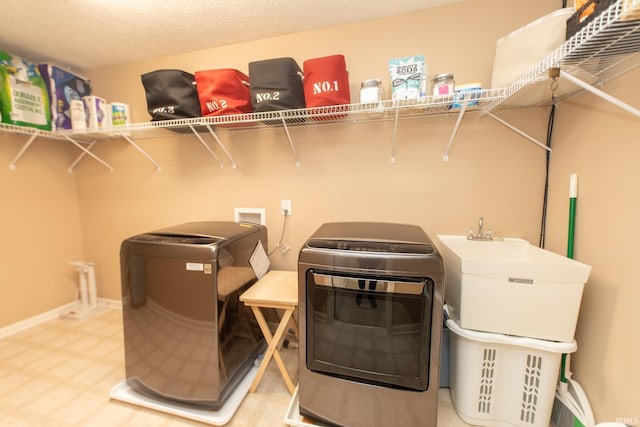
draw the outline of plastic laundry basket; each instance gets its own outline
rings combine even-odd
[[[466,422],[474,425],[549,427],[551,414],[562,354],[574,352],[577,348],[575,341],[570,343],[549,341],[468,330],[461,328],[453,319],[447,319],[446,324],[450,331],[449,353],[450,389],[453,403],[460,418]]]

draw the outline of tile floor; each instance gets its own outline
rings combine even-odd
[[[89,319],[80,321],[59,318],[48,321],[0,340],[0,427],[37,426],[68,427],[75,426],[102,427],[151,427],[205,426],[205,424],[110,399],[109,391],[124,378],[124,353],[122,331],[122,312],[111,308]],[[246,396],[239,409],[227,426],[232,427],[286,427],[284,420],[291,398],[281,378],[276,365],[271,362],[256,392]],[[450,427],[467,426],[455,414],[447,389],[441,391],[438,419],[438,427]],[[283,349],[281,355],[292,373],[297,365],[297,349]]]

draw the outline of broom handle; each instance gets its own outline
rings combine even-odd
[[[574,246],[575,226],[576,209],[577,193],[577,175],[572,173],[570,177],[569,200],[569,213],[568,236],[567,253],[567,257],[573,259]]]
[[[577,190],[577,176],[575,173],[570,175],[569,196],[569,218],[568,231],[567,254],[567,258],[573,259],[574,247],[575,225],[576,210]],[[560,379],[561,383],[569,383],[566,374],[569,368],[568,367],[568,354],[564,353],[561,360],[561,372]]]

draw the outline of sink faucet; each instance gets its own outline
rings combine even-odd
[[[479,217],[478,230],[476,233],[473,229],[469,229],[467,236],[467,240],[477,240],[488,241],[493,240],[493,235],[491,230],[483,231],[483,217]]]

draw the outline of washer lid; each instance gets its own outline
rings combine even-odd
[[[238,223],[227,221],[205,221],[201,222],[194,222],[186,223],[152,231],[146,234],[161,236],[182,236],[194,238],[208,238],[214,241],[230,239],[248,234],[254,233],[259,230],[261,226],[247,223]]]
[[[413,225],[390,223],[362,222],[337,222],[323,224],[310,238],[307,242],[307,246],[313,248],[350,251],[355,251],[415,254],[435,254],[435,248],[428,236],[420,227]]]
[[[181,224],[160,229],[134,236],[128,239],[138,241],[160,243],[192,245],[215,245],[220,242],[238,239],[251,234],[259,232],[264,226],[246,223],[239,223],[224,221],[207,221],[203,222],[194,222]]]
[[[336,250],[351,251],[376,252],[387,253],[422,254],[433,254],[435,251],[433,245],[429,244],[414,244],[383,242],[379,242],[344,240],[310,239],[307,244],[308,247],[315,248]]]
[[[182,244],[199,245],[207,245],[214,244],[222,240],[220,238],[208,236],[183,234],[177,233],[149,233],[136,236],[133,239],[137,241],[160,243]]]

